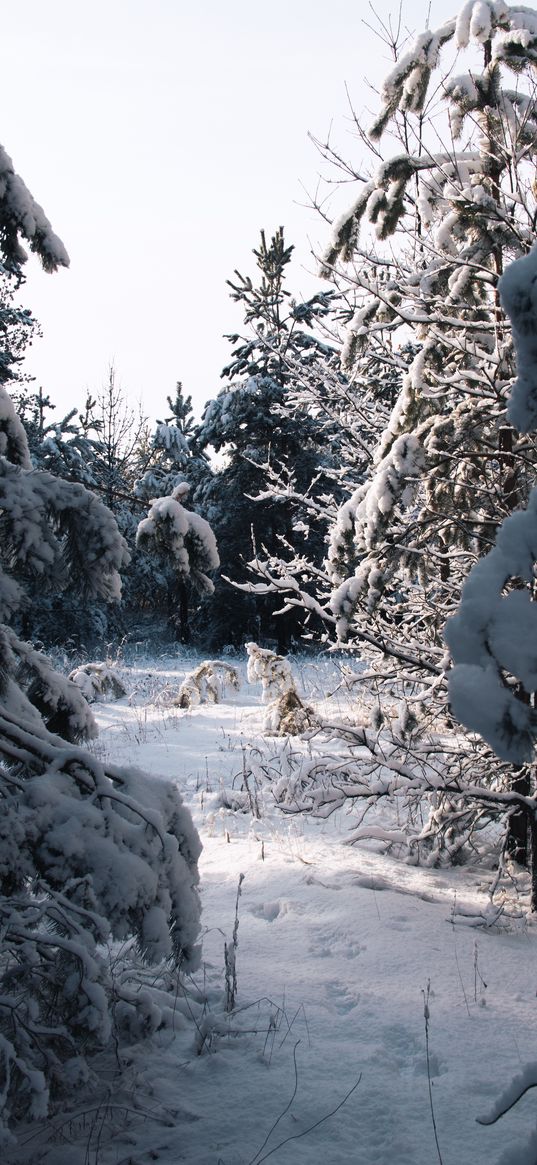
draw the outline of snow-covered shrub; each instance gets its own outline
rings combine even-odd
[[[252,641],[245,644],[248,656],[247,677],[249,683],[262,683],[262,698],[265,703],[290,691],[294,690],[295,686],[290,665],[288,660],[268,649],[261,648]]]
[[[303,702],[297,691],[289,662],[284,658],[267,649],[263,649],[254,643],[250,642],[245,645],[248,655],[247,678],[250,683],[261,682],[264,701],[267,705],[264,722],[264,730],[267,735],[283,736],[300,734],[318,723],[313,710]]]
[[[304,703],[295,689],[286,692],[278,698],[270,702],[266,709],[264,721],[264,730],[267,735],[282,736],[292,736],[299,735],[318,724],[318,721],[312,708]]]
[[[128,694],[117,672],[107,664],[103,662],[94,662],[82,665],[74,669],[69,675],[69,679],[79,687],[88,703],[109,699],[119,699]]]
[[[219,703],[228,688],[237,691],[240,686],[240,680],[237,668],[223,661],[209,660],[201,664],[186,676],[176,697],[172,700],[173,704],[182,708],[194,707],[202,703]]]

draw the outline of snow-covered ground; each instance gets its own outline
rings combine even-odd
[[[502,920],[501,930],[471,925],[486,905],[490,871],[484,868],[426,869],[404,864],[370,846],[344,846],[352,819],[340,813],[324,821],[282,814],[271,795],[269,777],[277,777],[289,749],[321,746],[263,737],[260,689],[245,683],[218,703],[185,710],[166,706],[166,692],[177,691],[193,659],[139,664],[121,672],[130,695],[123,700],[95,706],[102,733],[93,747],[102,756],[174,778],[191,808],[204,844],[201,866],[204,929],[202,966],[184,992],[162,976],[159,982],[173,1000],[174,1023],[143,1044],[101,1056],[99,1086],[81,1096],[79,1106],[44,1126],[29,1125],[10,1161],[48,1165],[170,1165],[259,1165],[269,1159],[278,1165],[472,1165],[499,1161],[509,1149],[509,1161],[530,1165],[534,1155],[514,1155],[515,1145],[525,1143],[537,1120],[537,1095],[533,1091],[496,1124],[485,1128],[475,1120],[488,1112],[505,1085],[536,1057],[537,929],[525,919]],[[335,664],[317,661],[295,663],[299,686],[318,709],[338,683]],[[225,943],[230,995],[235,918],[237,999],[232,1013],[226,1013]],[[338,689],[331,713],[341,715],[343,695]]]

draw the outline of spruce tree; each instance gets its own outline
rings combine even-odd
[[[322,371],[334,356],[333,350],[316,338],[311,326],[330,311],[331,292],[320,292],[306,302],[295,302],[285,284],[293,249],[285,243],[283,228],[278,229],[268,244],[264,231],[254,252],[260,280],[235,272],[234,280],[228,281],[233,299],[242,306],[246,333],[227,337],[234,346],[231,360],[221,374],[229,383],[207,407],[195,437],[200,448],[221,451],[223,464],[197,495],[217,536],[222,567],[210,613],[211,641],[215,645],[247,639],[276,638],[279,651],[288,649],[292,636],[298,633],[300,618],[296,612],[275,618],[277,603],[261,586],[233,592],[226,578],[237,582],[252,554],[261,560],[282,553],[283,549],[298,541],[313,558],[322,556],[322,535],[313,530],[309,540],[306,514],[295,501],[303,494],[321,492],[323,459],[330,463],[315,415],[302,406],[287,407],[302,375],[322,380]],[[278,493],[266,488],[266,477],[273,472],[285,480],[285,488]]]
[[[140,522],[137,533],[137,545],[153,555],[159,568],[168,579],[168,603],[171,622],[177,637],[183,643],[190,643],[191,633],[189,613],[189,597],[191,590],[213,596],[214,585],[208,574],[219,567],[219,557],[214,534],[208,522],[197,513],[184,506],[189,490],[189,484],[184,482],[175,487],[171,494],[153,499],[147,517]]]

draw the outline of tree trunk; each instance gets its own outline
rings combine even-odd
[[[526,815],[527,819],[527,855],[528,859],[527,863],[530,876],[530,909],[532,913],[537,913],[537,815],[535,811],[528,811]]]
[[[169,582],[167,602],[168,612],[168,623],[173,627],[175,638],[178,642],[185,644],[190,643],[189,610],[189,601],[188,588],[184,579],[180,578]]]
[[[184,579],[180,579],[178,585],[179,615],[178,623],[179,639],[182,644],[188,644],[190,640],[189,613],[188,589]]]
[[[530,831],[527,813],[522,807],[509,816],[506,844],[506,852],[523,867],[528,867],[531,848],[528,844]],[[530,796],[530,780],[528,770],[524,768],[516,770],[522,775],[515,777],[511,785],[511,791],[520,793],[524,796]]]

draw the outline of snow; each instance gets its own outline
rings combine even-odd
[[[470,23],[470,36],[478,43],[483,44],[489,39],[492,33],[492,16],[490,4],[482,0],[478,0],[473,6]]]
[[[326,820],[283,815],[274,804],[269,773],[275,780],[289,750],[289,742],[262,736],[263,709],[257,684],[226,693],[222,702],[183,710],[167,706],[160,696],[175,691],[199,660],[187,656],[145,661],[120,671],[131,698],[95,705],[102,735],[91,748],[117,765],[138,767],[146,804],[153,773],[172,779],[194,814],[204,847],[200,863],[204,931],[202,967],[189,981],[189,994],[173,988],[152,993],[138,985],[138,1027],[120,1053],[121,1071],[112,1052],[96,1059],[95,1066],[106,1086],[80,1081],[79,1104],[59,1112],[50,1124],[38,1119],[25,1127],[19,1146],[4,1150],[3,1165],[79,1165],[88,1160],[104,1165],[179,1165],[258,1165],[267,1158],[284,1165],[430,1165],[437,1160],[430,1112],[423,1002],[427,999],[431,1093],[444,1162],[526,1165],[532,1159],[523,1148],[536,1125],[533,1093],[489,1128],[476,1119],[496,1114],[505,1095],[535,1079],[535,923],[511,915],[503,928],[474,924],[489,917],[488,870],[482,866],[428,870],[394,860],[381,840],[344,845],[356,820],[338,813]],[[342,693],[340,663],[313,659],[293,661],[293,678],[317,709],[338,717],[353,714],[353,701]],[[237,1006],[231,1017],[225,1013],[224,942],[232,945],[239,875],[244,875],[238,909],[237,945],[230,950],[237,974]],[[159,914],[153,911],[146,920],[148,944],[160,935]],[[315,757],[319,745],[293,737],[292,750]],[[108,953],[121,978],[120,951]],[[233,659],[245,680],[246,659]],[[251,802],[240,785],[248,773]],[[149,1038],[141,1041],[144,1007]],[[250,808],[255,796],[259,817]]]
[[[517,359],[517,378],[512,388],[508,414],[513,425],[523,434],[537,427],[537,248],[533,247],[529,254],[509,264],[499,283],[500,295],[503,307],[510,319]]]
[[[537,724],[533,709],[519,700],[512,687],[504,682],[504,672],[514,675],[529,692],[536,688],[537,665],[533,624],[535,620],[534,606],[526,590],[516,590],[506,596],[502,592],[509,579],[519,579],[531,583],[537,554],[537,490],[533,489],[526,510],[516,512],[505,519],[498,533],[494,549],[474,566],[464,585],[458,610],[447,622],[445,636],[455,664],[450,677],[450,695],[455,715],[473,731],[479,732],[500,757],[520,764],[532,758]]]

